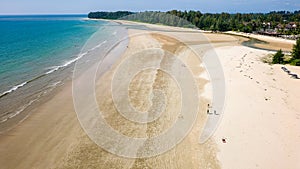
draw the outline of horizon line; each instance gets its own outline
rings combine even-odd
[[[88,13],[93,12],[112,12],[125,11],[137,13],[140,12],[166,12],[174,10],[185,12],[183,11],[198,11],[202,13],[203,14],[219,14],[223,13],[234,14],[240,13],[241,14],[252,14],[250,13],[257,14],[259,13],[266,14],[273,12],[280,12],[282,11],[289,12],[293,13],[300,10],[292,10],[294,11],[286,10],[273,10],[266,12],[224,12],[226,11],[220,12],[202,12],[199,10],[185,10],[171,9],[173,10],[168,10],[164,11],[160,10],[149,10],[139,11],[121,10],[110,10],[112,11],[106,10],[100,10],[90,11],[86,13],[0,13],[0,16],[24,16],[41,15],[39,16],[46,15],[88,15]]]

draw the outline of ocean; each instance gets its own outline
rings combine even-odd
[[[110,22],[96,20],[87,20],[85,15],[39,15],[37,16],[0,16],[0,108],[0,125],[16,117],[40,99],[49,93],[58,86],[63,85],[65,81],[71,79],[75,62],[83,57],[91,50],[98,48],[104,43],[112,39],[109,33],[118,28]]]

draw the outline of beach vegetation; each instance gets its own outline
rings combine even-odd
[[[292,55],[293,59],[295,60],[299,60],[300,58],[300,38],[295,42],[297,43],[293,46]]]
[[[294,59],[290,61],[290,65],[296,66],[300,66],[300,59]]]
[[[293,47],[291,54],[289,57],[288,61],[286,62],[289,63],[291,65],[296,66],[300,66],[300,40],[299,38],[296,42],[296,43]]]
[[[267,55],[266,55],[260,58],[260,59],[263,63],[272,64],[274,54],[273,56],[273,54],[269,54]]]
[[[273,57],[272,63],[275,64],[281,64],[285,63],[284,59],[284,55],[281,49],[280,50],[276,52],[276,53]]]

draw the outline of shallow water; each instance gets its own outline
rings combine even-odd
[[[105,43],[111,39],[111,32],[119,28],[117,27],[109,26],[113,23],[103,21],[83,20],[87,16],[81,15],[56,15],[48,16],[0,16],[0,93],[0,125],[20,114],[41,98],[50,93],[55,88],[64,84],[65,80],[71,80],[75,62],[88,55],[89,51],[97,50],[101,50]]]

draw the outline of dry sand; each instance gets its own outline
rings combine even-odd
[[[160,71],[154,70],[145,70],[135,76],[129,88],[129,94],[133,105],[142,110],[146,110],[150,104],[147,99],[152,89],[162,88],[168,99],[168,104],[163,117],[149,125],[136,125],[121,117],[113,107],[109,87],[113,72],[122,61],[135,52],[149,48],[157,47],[178,55],[181,60],[190,68],[197,82],[200,93],[205,97],[198,102],[201,106],[195,126],[186,138],[172,150],[164,154],[155,157],[142,159],[133,159],[118,157],[102,149],[89,139],[82,129],[76,117],[72,100],[71,83],[65,84],[58,93],[48,101],[36,107],[31,116],[12,130],[0,136],[0,162],[1,168],[150,168],[223,168],[227,169],[238,168],[279,168],[299,168],[300,164],[297,160],[300,155],[299,145],[300,141],[300,110],[298,105],[300,98],[300,80],[291,79],[286,73],[281,70],[279,65],[269,65],[261,62],[260,58],[270,53],[268,52],[240,46],[241,39],[229,35],[211,34],[204,35],[212,44],[207,43],[199,32],[181,28],[173,28],[162,26],[145,24],[148,26],[166,30],[170,29],[174,32],[162,32],[156,31],[148,32],[140,30],[129,30],[129,34],[144,33],[140,36],[132,37],[127,50],[117,63],[99,79],[96,91],[99,105],[104,111],[105,118],[112,127],[125,135],[139,137],[154,136],[169,127],[177,117],[172,114],[180,108],[176,106],[180,101],[179,92],[177,87],[169,76]],[[210,101],[209,81],[202,77],[208,77],[200,60],[184,45],[187,44],[201,56],[209,54],[213,46],[221,61],[224,70],[227,87],[226,104],[223,119],[213,138],[204,144],[199,144],[199,138],[206,119],[206,106]],[[288,66],[290,70],[300,75],[300,68]],[[222,143],[222,139],[226,139],[226,143]],[[101,85],[103,81],[108,82]]]
[[[275,169],[288,168],[295,169],[300,167],[299,156],[300,158],[300,109],[299,105],[300,95],[300,80],[290,78],[290,76],[282,70],[280,65],[269,65],[261,62],[259,59],[269,53],[267,52],[239,46],[233,46],[231,47],[223,47],[215,49],[219,56],[223,66],[227,85],[227,97],[226,106],[223,119],[214,137],[218,144],[220,151],[218,155],[224,169],[241,168],[247,168],[251,169],[256,168],[270,168]],[[285,66],[294,73],[300,74],[300,67]],[[224,137],[227,143],[221,143]]]

